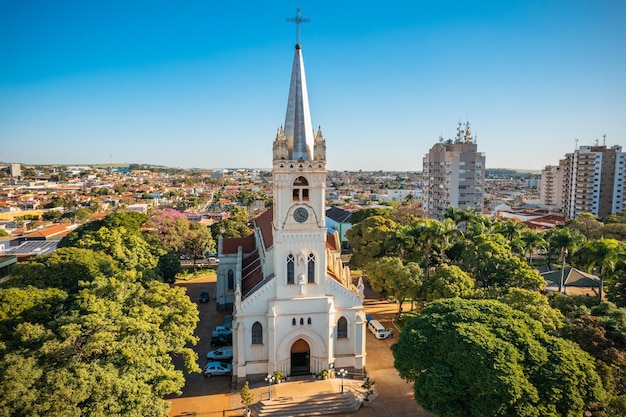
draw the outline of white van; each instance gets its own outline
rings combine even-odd
[[[374,335],[377,339],[385,339],[391,335],[392,335],[392,330],[390,329],[386,329],[382,326],[380,322],[374,319],[373,319],[368,322],[368,328]]]

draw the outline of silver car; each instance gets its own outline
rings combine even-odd
[[[221,347],[215,350],[209,351],[207,354],[207,359],[211,361],[228,361],[232,360],[233,356],[233,350],[232,346],[224,346],[226,347]]]
[[[221,362],[209,362],[205,367],[203,371],[204,377],[208,377],[220,375],[232,375],[232,365],[227,363]]]

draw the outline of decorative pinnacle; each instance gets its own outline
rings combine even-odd
[[[296,17],[294,18],[286,18],[287,22],[291,22],[296,23],[297,31],[297,42],[296,46],[299,47],[301,43],[300,38],[301,23],[307,23],[311,21],[309,18],[303,18],[302,15],[302,8],[297,7],[299,8],[295,9],[297,10]]]

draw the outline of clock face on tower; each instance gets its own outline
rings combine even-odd
[[[301,223],[305,222],[308,218],[309,213],[307,209],[303,207],[299,207],[294,210],[293,215],[294,219],[298,222]]]

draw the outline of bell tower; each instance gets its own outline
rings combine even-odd
[[[293,62],[286,115],[284,127],[279,128],[273,144],[273,168],[272,172],[274,205],[273,213],[274,241],[274,262],[277,279],[278,298],[287,298],[311,296],[325,292],[321,285],[326,269],[326,258],[325,254],[326,236],[325,214],[326,166],[326,145],[320,128],[315,132],[312,126],[308,100],[308,96],[302,51],[298,36]],[[309,20],[302,18],[299,8],[297,18],[289,19],[298,25]]]

